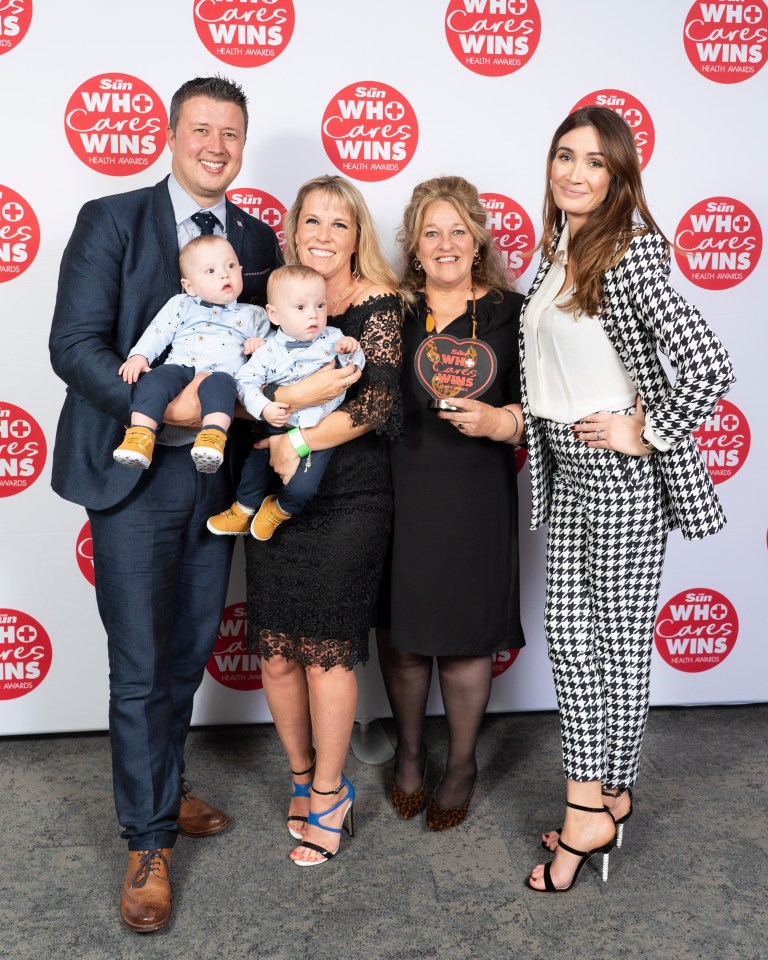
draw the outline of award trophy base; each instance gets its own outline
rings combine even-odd
[[[450,400],[445,398],[431,398],[428,403],[428,408],[434,412],[461,412],[461,409],[451,404]]]

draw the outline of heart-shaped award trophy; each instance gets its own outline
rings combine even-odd
[[[494,352],[484,341],[476,339],[458,339],[445,335],[433,335],[423,341],[415,356],[415,366],[418,380],[431,397],[428,405],[430,410],[456,412],[460,409],[450,402],[452,398],[476,398],[483,394],[494,381],[497,370],[497,362]]]

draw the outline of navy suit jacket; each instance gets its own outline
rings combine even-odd
[[[52,487],[62,497],[92,509],[106,509],[124,500],[144,472],[126,469],[113,461],[112,452],[121,441],[129,419],[133,385],[124,383],[117,370],[164,302],[181,291],[175,218],[166,179],[154,186],[91,201],[82,207],[72,235],[63,254],[49,346],[53,370],[67,385],[67,394],[59,420],[53,456]],[[265,305],[268,274],[283,261],[276,237],[272,229],[227,201],[227,237],[243,266],[243,290],[239,301]]]

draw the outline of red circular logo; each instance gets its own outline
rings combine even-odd
[[[257,654],[249,652],[246,641],[246,608],[243,603],[227,606],[223,613],[218,635],[211,657],[206,666],[207,672],[218,682],[227,687],[237,690],[257,690],[262,688],[262,678],[261,663]]]
[[[496,652],[492,658],[492,678],[494,680],[512,666],[521,651],[517,648]]]
[[[518,447],[515,450],[516,465],[518,474],[520,473],[527,460],[528,452],[526,448]]]
[[[514,200],[501,194],[493,193],[481,193],[479,197],[487,212],[487,227],[502,253],[506,267],[514,279],[518,279],[528,266],[535,244],[535,234],[532,222],[526,211]]]
[[[763,67],[768,51],[768,9],[762,0],[731,0],[727,2],[713,2],[702,0],[693,4],[686,17],[684,29],[684,47],[691,64],[705,78],[718,83],[736,83],[750,78]]]
[[[32,0],[0,0],[0,54],[7,53],[20,43],[29,29],[32,15]]]
[[[644,169],[652,155],[655,143],[655,130],[649,112],[639,99],[628,93],[615,89],[601,89],[587,95],[572,107],[571,113],[582,107],[589,106],[601,106],[613,110],[625,120],[632,131],[637,149],[641,168]]]
[[[655,640],[656,646],[663,659],[673,668],[686,672],[700,672],[718,666],[732,650],[738,635],[738,618],[732,603],[723,595],[711,589],[697,588],[679,593],[665,604],[658,614],[655,626]]]
[[[250,0],[246,3],[241,0],[193,0],[193,18],[199,38],[210,53],[224,63],[241,67],[256,67],[272,61],[284,51],[291,39],[295,22],[293,0]]]
[[[683,252],[675,251],[676,261],[683,274],[693,283],[703,288],[714,290],[724,289],[737,285],[749,276],[759,261],[762,249],[762,231],[758,220],[752,210],[739,200],[727,197],[713,197],[699,202],[688,210],[679,223],[674,242]]]
[[[446,10],[445,29],[448,45],[456,59],[469,70],[485,76],[501,76],[511,74],[525,65],[535,53],[541,34],[541,19],[535,0],[451,0]]]
[[[9,187],[0,184],[0,282],[11,280],[23,273],[33,262],[38,251],[40,240],[40,230],[37,218],[32,208],[24,198]]]
[[[91,533],[90,522],[87,520],[78,535],[76,545],[76,558],[77,564],[82,574],[91,585],[95,585],[92,536]]]
[[[346,86],[328,104],[322,120],[322,141],[329,159],[345,176],[364,181],[379,181],[389,179],[404,169],[415,152],[418,141],[418,126],[415,113],[409,102],[393,87],[377,81],[364,81]]]
[[[723,399],[719,401],[712,416],[692,433],[707,466],[713,482],[717,484],[729,479],[740,470],[748,456],[751,440],[749,424],[741,410],[728,400]]]
[[[10,700],[26,695],[38,686],[45,678],[51,665],[52,657],[52,649],[49,636],[40,623],[25,613],[14,609],[0,608],[0,700]]]
[[[38,423],[24,410],[11,404],[0,401],[0,497],[10,496],[21,492],[31,485],[39,476],[45,464],[47,449],[44,433]]]
[[[65,130],[71,149],[81,161],[101,173],[113,176],[124,176],[134,174],[152,165],[163,151],[166,140],[167,116],[163,103],[154,90],[141,80],[126,74],[109,73],[96,76],[84,81],[70,97],[65,114]]]
[[[228,199],[246,212],[264,222],[274,230],[278,238],[280,245],[284,250],[284,231],[283,226],[286,208],[280,201],[267,192],[254,188],[245,188],[240,187],[231,189],[227,193]]]

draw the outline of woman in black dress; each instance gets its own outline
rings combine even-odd
[[[379,630],[379,657],[397,730],[398,741],[391,798],[396,810],[406,820],[425,807],[426,750],[423,744],[423,724],[435,656],[449,733],[449,750],[444,774],[428,805],[427,826],[441,830],[464,820],[478,775],[474,748],[491,691],[493,653],[524,645],[519,614],[516,465],[513,444],[521,440],[522,419],[518,357],[519,316],[523,297],[511,291],[499,254],[486,228],[486,214],[474,186],[459,177],[441,177],[416,186],[399,235],[404,261],[403,288],[414,293],[403,324],[404,358],[402,382],[405,415],[403,440],[390,444],[395,502],[391,599],[391,634]],[[428,395],[418,382],[413,358],[424,339],[435,331],[460,340],[475,337],[492,347],[498,362],[496,379],[481,400],[451,399],[461,412],[433,414],[427,407]]]
[[[268,394],[296,409],[321,403],[347,389],[344,404],[312,428],[302,428],[303,439],[312,450],[335,448],[318,492],[303,512],[278,528],[268,542],[246,538],[249,637],[261,655],[265,695],[294,777],[288,823],[290,834],[300,842],[290,857],[302,867],[324,862],[336,854],[344,824],[351,835],[354,789],[342,772],[355,715],[357,687],[353,666],[368,659],[367,640],[390,528],[391,490],[386,439],[400,430],[401,301],[394,291],[397,282],[381,251],[372,219],[359,190],[341,176],[322,176],[303,185],[285,221],[286,260],[314,267],[327,281],[329,322],[360,341],[367,362],[361,376],[348,374],[339,381],[337,370],[324,370],[295,385],[279,387]],[[299,457],[287,435],[270,438],[272,466],[284,480],[295,472]]]

